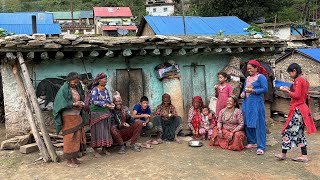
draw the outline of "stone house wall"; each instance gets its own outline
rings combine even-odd
[[[302,68],[303,73],[307,78],[310,84],[310,86],[320,86],[320,62],[314,60],[297,53],[292,54],[278,62],[276,62],[275,71],[275,75],[276,79],[282,81],[292,83],[293,81],[289,76],[288,72],[287,74],[287,69],[290,64],[294,63],[298,63]]]

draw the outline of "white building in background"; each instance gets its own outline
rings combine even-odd
[[[153,16],[170,16],[174,14],[175,10],[175,3],[172,1],[174,0],[146,0],[146,5],[145,3],[146,9],[146,11],[148,15]]]

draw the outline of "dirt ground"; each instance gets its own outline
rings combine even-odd
[[[224,150],[208,146],[208,142],[204,141],[205,146],[196,148],[192,147],[188,147],[187,142],[180,144],[170,142],[155,146],[154,149],[143,149],[141,153],[134,152],[128,149],[126,155],[121,155],[117,154],[118,146],[110,149],[112,154],[98,159],[93,157],[92,152],[79,159],[83,162],[79,168],[70,168],[66,166],[66,162],[56,163],[52,163],[34,162],[40,156],[36,153],[25,155],[20,154],[19,151],[0,151],[0,175],[1,179],[31,179],[35,180],[50,179],[117,179],[320,179],[320,132],[319,132],[308,137],[309,141],[308,152],[311,159],[308,163],[299,163],[288,160],[280,162],[275,160],[274,153],[278,153],[280,148],[279,144],[272,147],[267,147],[266,155],[262,156],[256,155],[254,150],[245,150],[241,152],[236,152]],[[281,123],[276,123],[271,130],[277,140],[280,140],[280,135]],[[296,148],[292,151],[289,151],[288,156],[293,157],[300,154],[300,150]],[[4,139],[4,126],[0,127],[0,141]]]

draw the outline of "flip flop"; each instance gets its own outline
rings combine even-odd
[[[264,151],[260,149],[258,149],[256,153],[258,154],[256,155],[264,155]]]
[[[153,148],[150,144],[146,143],[142,143],[140,146],[143,148],[149,149],[153,149]]]
[[[159,144],[159,142],[155,140],[148,140],[146,143],[146,144],[157,145]]]
[[[66,163],[67,166],[72,168],[76,168],[80,166],[78,164],[70,163]]]
[[[248,144],[248,145],[244,147],[248,149],[257,148],[257,145],[255,144]]]
[[[297,157],[295,158],[290,159],[293,161],[300,162],[308,163],[306,162],[310,161],[306,158]]]
[[[275,157],[278,159],[276,160],[283,161],[281,160],[286,160],[286,157],[282,157],[284,156],[280,154],[276,154]]]

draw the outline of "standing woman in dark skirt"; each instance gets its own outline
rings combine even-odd
[[[94,150],[94,154],[97,158],[101,157],[97,149],[98,147],[102,147],[102,154],[108,154],[106,148],[112,146],[113,140],[111,134],[111,114],[110,109],[114,109],[115,105],[112,103],[111,98],[109,92],[106,88],[107,80],[107,76],[103,73],[99,73],[96,77],[93,84],[93,88],[91,91],[91,103],[90,108],[91,116],[90,120],[91,134],[91,145]]]
[[[314,133],[317,131],[309,108],[306,102],[307,98],[307,95],[309,91],[309,84],[307,80],[302,76],[302,72],[301,67],[297,63],[293,63],[288,67],[287,72],[289,73],[290,77],[294,79],[294,82],[291,88],[285,87],[280,87],[280,91],[281,90],[288,93],[291,98],[290,109],[287,120],[284,127],[282,131],[282,153],[275,155],[278,160],[285,160],[286,156],[287,150],[289,150],[293,147],[301,147],[301,156],[296,158],[292,158],[293,161],[304,162],[308,162],[307,151],[307,140],[304,134],[304,127],[306,127],[308,134]]]

